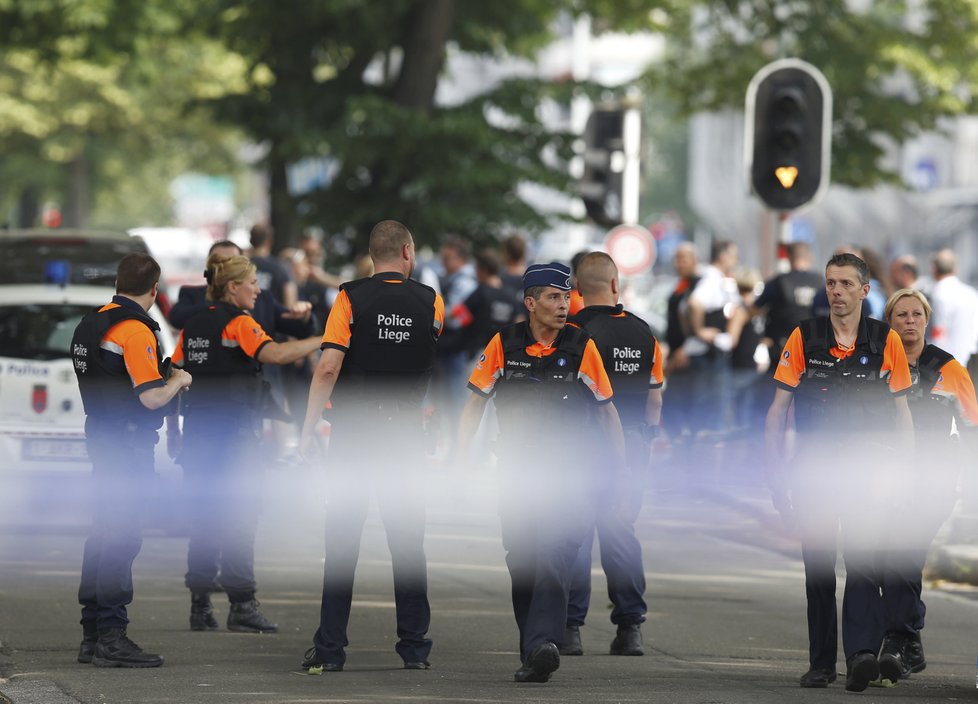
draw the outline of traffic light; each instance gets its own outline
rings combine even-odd
[[[830,165],[831,90],[822,73],[812,65],[796,59],[783,59],[767,65],[756,74],[748,87],[746,106],[745,159],[752,191],[772,210],[790,211],[802,206],[819,196],[828,185]]]
[[[624,223],[634,224],[638,217],[640,176],[639,159],[641,122],[638,108],[616,106],[593,109],[587,121],[584,132],[584,172],[578,184],[578,193],[584,202],[587,213],[596,224],[609,228]]]

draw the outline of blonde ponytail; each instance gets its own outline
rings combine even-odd
[[[256,266],[246,257],[241,255],[227,256],[215,253],[210,255],[206,263],[205,277],[208,283],[206,296],[208,300],[218,301],[223,300],[227,291],[227,284],[232,281],[243,283],[256,272]]]

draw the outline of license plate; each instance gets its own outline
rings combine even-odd
[[[36,439],[24,439],[22,446],[22,460],[54,460],[77,461],[87,461],[88,457],[85,440],[58,440]]]

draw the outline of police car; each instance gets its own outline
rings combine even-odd
[[[15,285],[0,285],[0,469],[76,470],[89,468],[84,438],[84,411],[69,351],[74,328],[87,312],[109,302],[112,290],[101,286]],[[168,354],[174,349],[174,339],[158,307],[154,305],[150,313],[161,326],[161,352]],[[160,442],[157,448],[157,465],[167,464],[165,442]]]

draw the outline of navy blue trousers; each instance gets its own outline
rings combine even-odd
[[[358,442],[356,433],[367,429],[334,424],[329,455],[325,541],[325,563],[319,627],[313,639],[319,661],[327,663],[344,664],[346,658],[345,649],[348,644],[347,629],[350,618],[355,575],[362,533],[372,494],[376,497],[385,530],[392,563],[397,636],[396,651],[405,662],[427,662],[433,642],[427,637],[431,617],[427,593],[427,573],[424,539],[426,519],[423,482],[418,473],[420,467],[405,464],[411,459],[421,457],[420,413],[417,426],[378,428],[376,422],[371,428],[372,442]]]
[[[126,628],[128,623],[127,608],[133,598],[132,565],[142,546],[142,515],[155,481],[154,462],[155,433],[145,432],[137,436],[126,432],[115,424],[103,425],[90,419],[86,424],[87,448],[93,466],[94,508],[90,535],[85,541],[78,598],[81,605],[81,624],[87,629],[93,626],[99,630]]]

